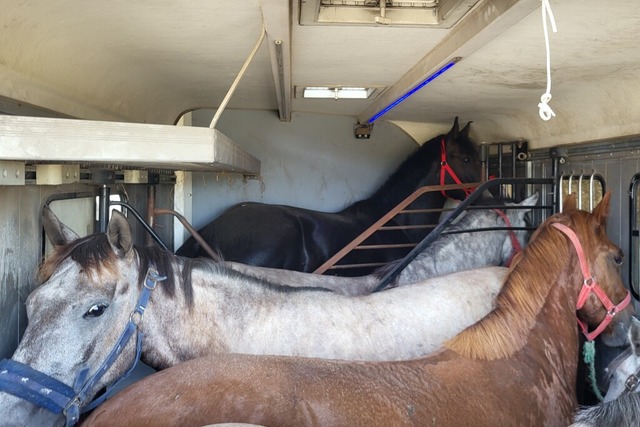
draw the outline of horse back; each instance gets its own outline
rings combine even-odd
[[[299,271],[312,272],[327,259],[344,246],[374,221],[360,214],[356,217],[335,213],[321,212],[284,205],[272,205],[252,202],[234,205],[199,231],[201,235],[215,250],[224,255],[224,259],[245,264]],[[194,238],[189,238],[176,253],[182,256],[207,256]]]

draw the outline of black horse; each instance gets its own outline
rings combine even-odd
[[[457,117],[452,128],[447,135],[440,135],[425,143],[409,156],[381,187],[370,198],[358,202],[337,213],[320,212],[286,205],[273,205],[249,202],[235,205],[198,231],[206,242],[226,260],[247,264],[307,272],[312,272],[333,255],[418,188],[429,185],[479,182],[481,167],[477,146],[469,137],[470,122],[460,131]],[[393,261],[404,256],[408,249],[354,251],[341,261],[342,264]],[[369,244],[418,242],[428,234],[428,230],[415,230],[375,233],[364,243]],[[462,199],[466,196],[462,190],[446,194],[439,192],[427,193],[414,203],[411,208],[442,208],[447,197]],[[418,221],[424,224],[436,224],[439,212],[426,212],[418,220],[415,215],[401,215],[394,221],[399,225],[410,225]],[[178,255],[190,257],[208,256],[194,238],[190,237],[177,251]],[[366,274],[363,269],[340,269],[336,274],[352,276]]]

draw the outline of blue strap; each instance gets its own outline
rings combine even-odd
[[[0,390],[21,398],[26,400],[33,404],[46,409],[54,413],[61,413],[67,402],[75,396],[73,389],[65,384],[30,367],[14,360],[5,359],[0,362]]]
[[[136,356],[134,361],[129,370],[114,383],[106,388],[105,393],[98,397],[82,408],[82,413],[85,413],[94,409],[101,404],[106,400],[111,397],[115,388],[119,385],[133,372],[137,365],[140,359],[142,347],[143,335],[142,331],[138,331],[137,337],[136,352]]]
[[[145,309],[158,282],[167,279],[150,269],[144,283],[142,292],[126,326],[116,344],[105,360],[92,376],[86,380],[90,368],[84,367],[78,373],[73,388],[45,374],[17,361],[6,359],[0,361],[0,390],[21,398],[37,406],[65,416],[67,426],[72,426],[79,420],[80,410],[87,396],[103,376],[112,366],[125,348],[134,332],[138,331],[135,358],[132,365],[122,377],[113,385],[108,388],[107,393],[90,403],[84,411],[94,408],[107,398],[115,385],[119,383],[133,371],[140,358],[142,347],[143,334],[138,328],[143,319]]]

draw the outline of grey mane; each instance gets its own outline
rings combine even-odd
[[[636,427],[640,425],[640,394],[636,393],[631,393],[622,396],[612,401],[600,404],[596,406],[581,409],[576,415],[574,419],[574,424],[570,427],[603,427],[607,426],[626,427]]]

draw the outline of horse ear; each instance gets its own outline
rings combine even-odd
[[[133,247],[133,242],[131,226],[124,215],[118,211],[113,210],[107,229],[107,234],[108,240],[114,251],[121,258],[125,257]]]
[[[520,204],[522,206],[532,206],[532,207],[536,205],[538,200],[539,195],[537,191],[536,193],[535,193],[531,196],[523,200]]]
[[[563,201],[563,207],[562,212],[564,213],[568,213],[577,210],[576,203],[576,199],[575,194],[570,194],[566,196],[565,197]]]
[[[593,210],[592,214],[598,224],[604,225],[609,214],[611,193],[610,191],[607,191],[598,205]]]
[[[631,345],[631,349],[636,357],[640,356],[640,320],[633,316],[632,315],[630,327],[628,333],[629,341]]]
[[[452,127],[447,136],[448,136],[448,141],[452,141],[458,138],[459,130],[459,128],[458,117],[456,116]]]
[[[467,125],[460,131],[460,135],[463,138],[468,140],[469,138],[470,126],[472,122],[471,121],[467,123]]]
[[[55,246],[60,246],[65,245],[79,238],[79,236],[70,228],[61,222],[58,218],[48,206],[45,206],[42,213],[43,225],[45,232],[51,243]]]

